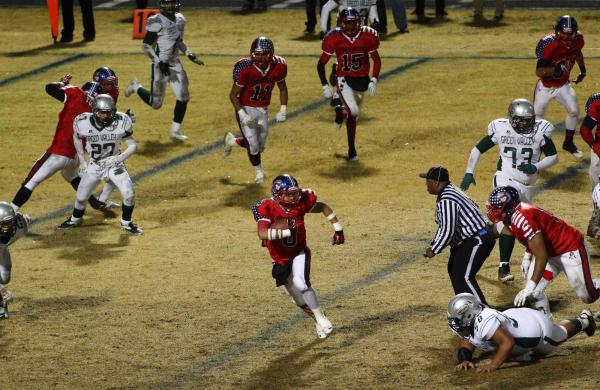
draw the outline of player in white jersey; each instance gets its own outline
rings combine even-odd
[[[132,93],[137,93],[143,101],[154,109],[158,109],[162,106],[167,83],[169,83],[176,97],[176,101],[170,135],[175,140],[184,140],[188,137],[181,132],[181,124],[184,118],[189,98],[189,81],[186,73],[179,59],[179,51],[183,53],[193,62],[199,65],[204,65],[203,61],[189,50],[183,40],[184,28],[186,21],[185,17],[179,12],[180,6],[180,0],[159,0],[160,13],[147,18],[146,35],[142,44],[143,51],[152,59],[151,74],[151,90],[144,89],[137,79],[131,80],[125,92],[125,96],[129,97]]]
[[[110,182],[119,189],[123,200],[121,226],[125,230],[135,235],[141,235],[144,231],[132,222],[132,217],[135,201],[135,191],[133,183],[123,162],[134,153],[137,147],[133,134],[131,118],[124,113],[117,112],[113,100],[109,95],[101,94],[96,97],[92,105],[93,113],[85,113],[76,117],[74,121],[74,141],[80,163],[80,171],[84,174],[77,190],[76,199],[72,215],[57,228],[66,229],[79,225],[85,211],[85,201],[102,180]],[[85,163],[83,144],[82,139],[86,140],[85,150],[89,156],[89,163]],[[127,148],[124,152],[120,153],[121,140],[125,141]]]
[[[11,270],[12,266],[11,255],[9,250],[9,246],[27,233],[30,220],[28,216],[15,212],[12,206],[6,202],[0,202],[0,319],[4,319],[8,318],[8,305],[12,300],[12,293],[4,286],[9,283],[11,278]]]
[[[327,27],[327,23],[330,13],[338,7],[338,17],[342,10],[349,8],[353,8],[358,10],[361,16],[363,25],[368,26],[370,21],[371,26],[377,30],[379,29],[379,18],[376,5],[377,1],[375,0],[330,0],[321,8],[321,28],[322,36],[328,31]]]
[[[487,133],[471,151],[465,174],[460,186],[462,190],[467,190],[471,184],[475,184],[474,173],[481,155],[494,146],[498,145],[500,156],[493,182],[492,189],[501,186],[510,186],[518,190],[521,200],[530,203],[536,189],[535,184],[539,171],[547,169],[558,162],[557,150],[551,138],[554,127],[550,122],[542,119],[536,121],[533,105],[525,99],[515,99],[510,104],[508,110],[508,119],[502,118],[494,120],[489,124]],[[513,281],[514,277],[510,272],[510,259],[514,245],[514,238],[500,234],[499,246],[500,252],[500,262],[498,272],[498,278],[503,282]],[[542,152],[546,157],[541,158]]]
[[[475,367],[473,356],[474,349],[478,349],[484,352],[495,352],[490,363],[478,365],[477,371],[482,373],[494,371],[508,360],[519,361],[531,361],[531,355],[546,356],[554,352],[558,345],[582,331],[591,336],[595,333],[596,325],[594,318],[588,309],[584,309],[576,319],[569,319],[556,324],[540,311],[529,308],[513,308],[501,312],[481,304],[473,294],[467,293],[461,293],[452,298],[449,303],[447,316],[449,325],[453,332],[459,337],[458,364],[456,370],[467,370]]]

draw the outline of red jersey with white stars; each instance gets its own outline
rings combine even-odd
[[[300,204],[290,209],[285,208],[273,198],[263,199],[251,208],[256,221],[270,221],[271,223],[278,219],[285,218],[294,218],[296,228],[291,237],[278,240],[265,240],[263,241],[268,250],[271,257],[277,264],[283,264],[292,259],[305,249],[307,245],[306,240],[306,231],[304,221],[304,215],[312,209],[318,199],[316,195],[311,189],[302,189]]]
[[[521,203],[516,207],[511,219],[511,226],[509,227],[514,237],[524,245],[534,237],[536,233],[541,232],[543,236],[547,249],[549,258],[573,251],[577,251],[583,244],[584,239],[582,234],[576,229],[547,211],[528,203]]]
[[[585,106],[585,110],[587,115],[588,116],[595,121],[598,122],[598,121],[600,117],[600,93],[596,93],[592,95],[588,98],[588,99]]]
[[[368,77],[370,69],[369,53],[370,54],[378,50],[379,44],[379,38],[377,32],[373,29],[367,26],[362,26],[357,35],[353,38],[345,35],[339,26],[326,35],[323,41],[322,48],[323,52],[331,56],[335,53],[337,57],[337,62],[336,75],[339,77],[345,76],[358,77]]]
[[[237,61],[234,66],[233,75],[233,80],[235,84],[242,88],[239,98],[242,106],[261,107],[267,107],[270,103],[272,93],[275,83],[284,80],[287,74],[287,65],[285,59],[279,56],[274,56],[267,70],[263,70],[253,64],[250,58],[243,58]]]
[[[544,37],[538,42],[536,49],[536,56],[538,60],[545,60],[549,62],[549,66],[553,66],[560,62],[564,63],[565,70],[562,76],[556,78],[552,76],[540,78],[545,87],[558,87],[563,85],[569,81],[570,73],[575,62],[575,58],[583,54],[581,51],[584,46],[584,39],[581,33],[577,32],[575,39],[571,43],[568,48],[563,41],[557,38],[556,34],[551,34]]]
[[[50,153],[64,156],[72,159],[77,155],[73,140],[73,122],[75,117],[85,112],[92,112],[91,108],[87,101],[87,97],[85,93],[81,88],[68,85],[63,88],[65,96],[64,106],[62,110],[59,114],[59,120],[55,132],[54,138],[51,145],[47,151]]]

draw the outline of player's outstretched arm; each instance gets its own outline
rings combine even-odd
[[[494,334],[492,338],[492,342],[497,345],[497,349],[491,362],[487,364],[478,367],[477,370],[480,373],[487,373],[495,370],[499,368],[508,358],[513,347],[515,342],[512,336],[503,328],[499,327]]]
[[[455,366],[455,371],[466,371],[470,369],[475,367],[473,361],[473,352],[475,348],[471,343],[463,339],[459,339],[459,348],[457,354],[458,365]]]
[[[332,241],[332,245],[342,245],[345,241],[343,230],[343,228],[337,217],[335,213],[330,206],[323,202],[316,202],[312,209],[311,208],[310,213],[318,213],[320,212],[331,222],[335,232]]]

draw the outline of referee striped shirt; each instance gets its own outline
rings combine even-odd
[[[436,221],[438,228],[435,236],[431,243],[431,249],[436,254],[440,253],[447,245],[456,246],[466,239],[479,235],[481,231],[485,229],[487,224],[476,203],[458,188],[449,182],[442,190],[437,198],[436,217]]]

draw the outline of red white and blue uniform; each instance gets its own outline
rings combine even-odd
[[[317,201],[317,195],[311,189],[302,189],[301,196],[299,204],[289,209],[286,208],[273,198],[267,198],[260,201],[252,207],[252,211],[257,222],[264,221],[271,223],[278,219],[286,218],[293,219],[296,227],[291,237],[286,238],[279,240],[264,240],[263,243],[266,246],[273,261],[278,264],[284,264],[292,260],[298,255],[308,249],[306,239],[306,232],[304,220],[304,215],[312,209]]]
[[[273,89],[275,84],[285,79],[287,75],[287,65],[285,59],[279,56],[273,56],[271,63],[267,69],[263,70],[253,64],[250,58],[242,58],[235,63],[233,73],[233,80],[236,85],[242,88],[239,98],[242,106],[249,107],[267,107],[270,103]]]
[[[369,55],[378,50],[379,44],[379,38],[377,32],[370,27],[363,26],[355,37],[348,37],[339,26],[324,37],[322,45],[323,54],[329,56],[336,55],[337,61],[336,75],[339,77],[349,76],[354,77],[369,77],[370,67]],[[379,70],[374,69],[373,76],[378,77]]]
[[[511,223],[509,227],[514,237],[520,241],[523,245],[527,245],[529,241],[533,239],[536,234],[541,233],[543,237],[548,254],[548,263],[543,278],[550,281],[562,271],[566,274],[569,284],[579,298],[586,303],[594,302],[600,295],[600,280],[592,279],[589,259],[582,234],[576,229],[547,211],[531,204],[523,202],[516,206],[511,218]],[[529,269],[530,277],[533,271],[533,265]]]
[[[580,133],[582,138],[592,149],[590,156],[589,178],[594,192],[599,192],[595,195],[600,195],[600,188],[597,189],[599,183],[600,169],[600,157],[593,148],[593,144],[600,142],[600,138],[598,132],[598,120],[600,120],[600,93],[594,93],[587,100],[585,107],[586,116],[583,121],[580,128]],[[596,128],[595,134],[591,131]],[[594,203],[598,206],[598,201]]]

